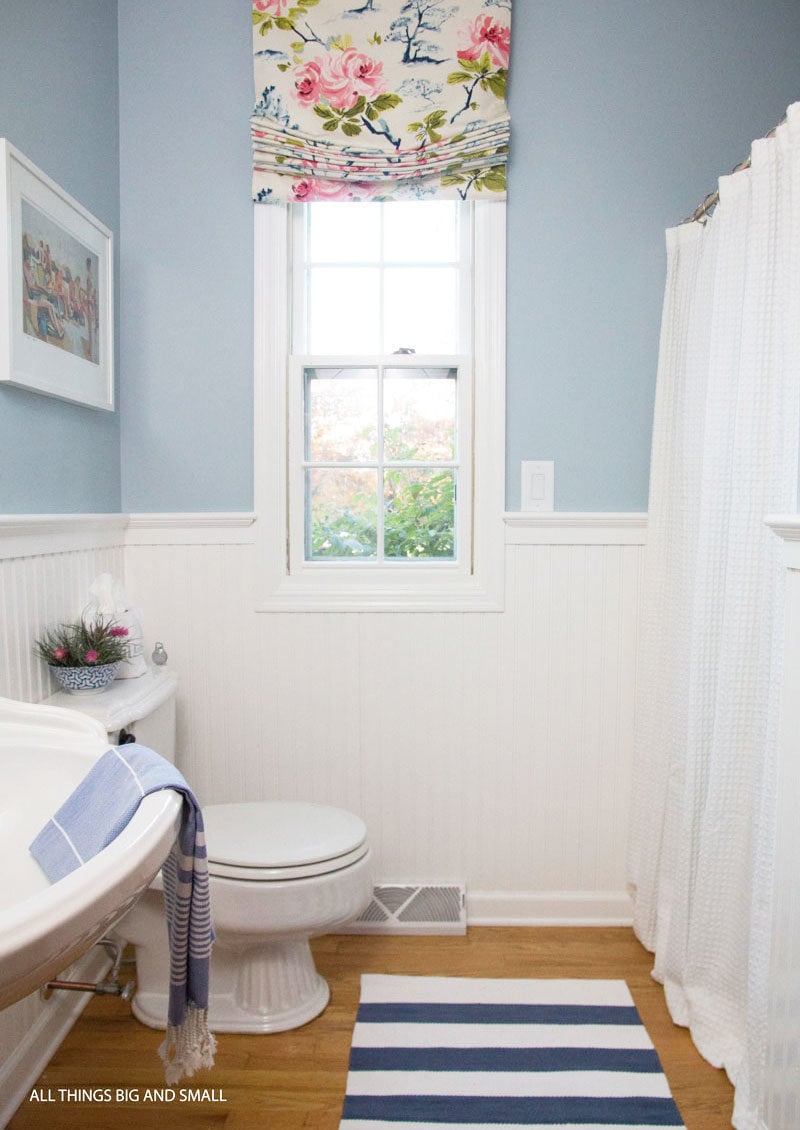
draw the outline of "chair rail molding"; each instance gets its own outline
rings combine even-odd
[[[127,515],[125,545],[228,544],[254,544],[257,514],[249,511],[223,512],[132,513]]]
[[[784,543],[784,555],[787,568],[794,569],[800,569],[800,514],[788,514],[784,515],[770,515],[765,518],[765,523]]]
[[[0,515],[0,559],[4,559],[109,547],[121,544],[129,516],[123,514],[22,514]]]
[[[528,512],[517,511],[504,513],[506,545],[640,545],[646,543],[647,514],[643,512],[576,512],[554,511]]]

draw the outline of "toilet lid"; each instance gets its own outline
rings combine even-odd
[[[211,805],[203,808],[208,856],[209,874],[258,881],[298,878],[321,874],[348,866],[367,853],[366,826],[356,815],[340,809],[302,802],[276,801]]]

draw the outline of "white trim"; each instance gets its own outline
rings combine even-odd
[[[124,541],[125,546],[197,544],[252,544],[255,539],[256,514],[252,512],[213,513],[209,512],[188,512],[184,513],[141,513],[129,515]]]
[[[255,512],[181,512],[117,514],[0,515],[0,559],[31,556],[121,545],[131,546],[195,544],[252,544],[256,542],[259,519]],[[505,545],[630,544],[645,544],[647,515],[642,513],[554,512],[531,514],[510,512],[503,515]],[[800,564],[800,516],[767,517],[766,523],[787,542],[787,552],[793,552],[796,545]],[[435,589],[426,595],[418,585],[416,590],[422,603],[438,599]],[[478,595],[477,587],[465,586],[465,596],[472,606]],[[391,602],[391,591],[387,588],[381,599]],[[455,592],[450,603],[454,608],[461,596]],[[495,609],[502,607],[498,601],[489,605]],[[314,607],[313,598],[302,607]]]
[[[519,545],[547,545],[564,544],[609,545],[614,544],[637,545],[646,543],[647,514],[640,512],[605,513],[601,512],[506,512],[504,516],[506,544]]]
[[[551,891],[468,891],[466,896],[467,920],[470,926],[625,926],[632,925],[632,904],[626,891],[593,892]]]
[[[57,515],[33,514],[21,515],[0,515],[0,559],[5,559],[77,551],[92,548],[105,548],[122,544],[128,516],[121,514],[73,514]]]
[[[766,525],[780,538],[784,541],[784,555],[787,568],[800,569],[800,514],[788,514],[786,515],[768,515],[764,520]]]
[[[287,208],[280,206],[259,206],[254,209],[255,319],[255,427],[256,507],[260,520],[257,611],[501,611],[503,607],[504,564],[502,526],[502,502],[504,494],[505,408],[505,208],[497,203],[474,203],[474,305],[481,315],[474,320],[474,413],[473,574],[468,576],[424,566],[394,573],[389,566],[378,575],[349,569],[305,570],[291,576],[287,563],[287,368],[289,353],[289,228]]]

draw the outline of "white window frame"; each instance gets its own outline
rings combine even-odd
[[[290,500],[290,445],[299,425],[296,372],[290,373],[291,239],[289,208],[281,205],[258,205],[254,208],[255,324],[255,490],[257,515],[257,611],[499,611],[503,608],[505,445],[505,204],[475,201],[473,218],[472,299],[474,307],[471,378],[471,462],[459,489],[467,488],[472,478],[470,545],[457,562],[368,563],[364,562],[305,562],[297,552],[290,562]],[[415,355],[405,358],[411,365],[442,364],[442,357],[426,358]],[[370,358],[342,358],[351,365],[368,365]]]

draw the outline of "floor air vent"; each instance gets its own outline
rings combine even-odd
[[[374,888],[372,900],[359,918],[342,928],[342,933],[365,934],[466,934],[465,889],[463,885],[381,885]]]

